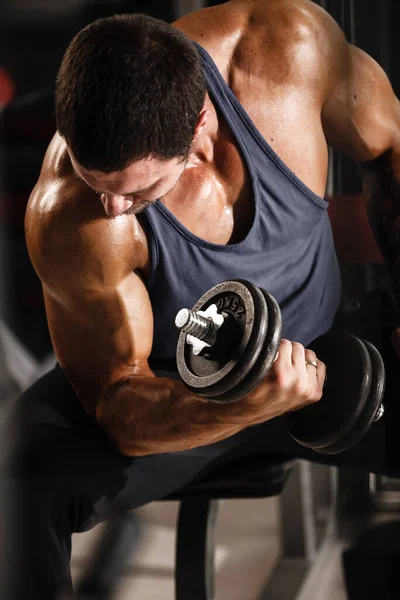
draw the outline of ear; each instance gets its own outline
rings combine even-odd
[[[210,112],[207,108],[203,108],[199,115],[195,130],[195,136],[199,135],[201,133],[205,126],[207,122]]]

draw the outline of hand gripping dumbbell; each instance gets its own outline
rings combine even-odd
[[[178,314],[175,322],[180,331],[176,354],[178,371],[185,385],[198,395],[218,403],[236,402],[249,393],[264,379],[276,358],[281,338],[282,318],[278,303],[271,294],[244,280],[234,280],[220,283],[204,294],[191,310],[183,308]],[[365,434],[373,423],[382,417],[384,410],[382,402],[385,385],[385,368],[379,352],[370,342],[361,339],[346,331],[331,331],[315,340],[309,347],[327,367],[327,376],[322,398],[319,402],[301,409],[287,413],[284,417],[291,436],[302,445],[324,454],[333,454],[345,451],[357,443]]]

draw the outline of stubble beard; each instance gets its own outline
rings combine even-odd
[[[147,208],[155,204],[155,201],[143,201],[138,203],[134,203],[130,208],[126,210],[123,214],[128,215],[137,215],[141,213]]]

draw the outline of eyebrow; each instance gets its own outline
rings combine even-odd
[[[160,180],[157,180],[157,181],[146,188],[139,190],[137,190],[134,192],[129,193],[125,194],[121,194],[121,196],[127,196],[136,195],[150,191],[153,188],[158,184]]]
[[[157,182],[148,187],[141,190],[137,190],[134,192],[119,194],[118,195],[123,197],[134,196],[143,193],[147,192],[153,188],[154,187],[155,187],[158,182],[157,180]],[[93,191],[98,194],[101,194],[106,193],[99,190],[97,190],[91,186],[85,181],[83,182]]]
[[[123,194],[117,194],[124,197],[137,195],[143,193],[147,192],[153,188],[158,184],[161,179],[161,178],[157,180],[157,181],[146,188],[132,192]],[[98,194],[106,193],[99,190],[97,190],[90,185],[79,175],[71,161],[72,167],[75,174],[78,178],[82,181],[94,192]]]

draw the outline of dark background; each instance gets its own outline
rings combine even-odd
[[[81,0],[29,0],[15,0],[1,7],[0,22],[0,272],[1,279],[0,317],[39,360],[51,351],[45,317],[40,284],[30,264],[24,240],[23,221],[26,204],[39,172],[47,145],[55,130],[53,99],[53,84],[64,50],[75,33],[88,23],[99,17],[118,13],[143,12],[172,22],[182,10],[185,2],[161,0],[95,0],[88,2]],[[335,18],[343,28],[349,40],[366,50],[379,62],[390,76],[397,95],[400,93],[399,43],[397,31],[400,20],[400,3],[396,0],[327,0],[320,2]],[[342,192],[356,191],[360,184],[349,161],[339,160],[336,170],[340,180],[338,186]],[[208,6],[221,3],[209,0]]]

